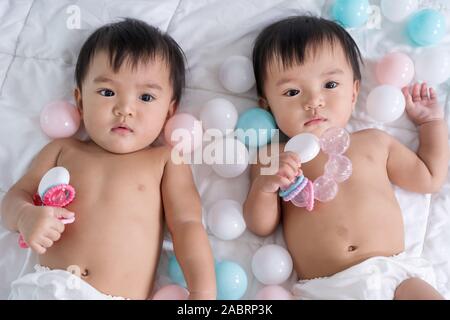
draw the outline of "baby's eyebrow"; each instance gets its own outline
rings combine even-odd
[[[325,76],[337,74],[342,74],[344,73],[343,70],[339,69],[340,68],[336,68],[334,69],[333,69],[329,71],[324,72],[323,71],[322,76]]]
[[[293,81],[293,79],[291,78],[282,78],[276,82],[276,86],[280,86],[286,83]]]
[[[328,76],[338,74],[342,74],[345,72],[341,69],[337,68],[331,70],[323,72],[321,75],[322,76]],[[282,78],[276,82],[276,86],[281,86],[286,83],[293,81],[295,80],[292,78]]]
[[[155,83],[147,83],[143,84],[140,86],[148,88],[155,89],[162,91],[163,90],[161,86]]]
[[[101,75],[100,75],[93,80],[94,83],[107,82],[116,83],[116,81],[105,76]],[[145,83],[138,86],[143,87],[155,89],[162,91],[162,87],[159,85],[155,83]]]
[[[101,82],[112,82],[114,83],[115,81],[107,77],[103,76],[99,76],[97,77],[92,81],[96,83]]]

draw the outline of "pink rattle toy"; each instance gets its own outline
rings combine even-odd
[[[75,190],[70,184],[69,186],[70,176],[68,170],[63,167],[54,167],[47,172],[42,178],[38,187],[38,193],[34,195],[33,200],[34,204],[38,206],[45,205],[43,206],[64,207],[71,203],[75,197]],[[28,246],[24,240],[22,234],[19,237],[19,246],[22,248],[28,248]],[[61,222],[65,224],[74,223],[75,217],[67,219],[61,218]]]
[[[350,137],[346,129],[333,127],[326,130],[319,139],[315,135],[308,133],[302,133],[295,136],[290,139],[285,146],[284,151],[292,151],[298,154],[302,163],[306,163],[316,157],[321,150],[329,156],[328,160],[324,168],[324,174],[312,182],[303,175],[297,177],[296,181],[286,189],[279,191],[279,195],[286,201],[290,201],[295,205],[299,207],[304,207],[309,211],[313,211],[315,199],[322,202],[331,201],[337,195],[338,189],[338,184],[348,179],[352,173],[352,164],[350,159],[342,154],[348,149],[350,142]]]

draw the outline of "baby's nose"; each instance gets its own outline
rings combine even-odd
[[[321,102],[313,103],[308,103],[304,105],[304,110],[307,111],[312,110],[319,109],[324,107],[324,103],[320,101]]]
[[[131,103],[119,103],[114,109],[114,114],[117,116],[133,116],[134,114],[134,109]]]

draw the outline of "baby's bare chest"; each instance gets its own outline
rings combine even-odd
[[[110,203],[121,201],[123,202],[139,200],[140,201],[148,199],[150,194],[159,196],[160,185],[164,168],[164,163],[160,155],[155,153],[153,158],[151,153],[143,151],[124,155],[115,154],[93,153],[82,150],[74,149],[61,154],[58,160],[58,165],[63,166],[69,171],[71,177],[70,184],[75,188],[78,200],[82,200],[87,203],[94,203],[98,201],[106,201]]]

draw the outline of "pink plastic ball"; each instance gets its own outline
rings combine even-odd
[[[351,176],[352,172],[352,164],[351,160],[347,157],[343,155],[330,155],[329,159],[325,165],[325,176],[339,183],[340,183],[346,180]]]
[[[172,284],[161,287],[155,294],[154,293],[152,300],[187,300],[189,296],[189,294],[188,290],[180,286]]]
[[[55,101],[50,103],[43,108],[40,115],[40,122],[41,128],[45,134],[51,138],[63,138],[72,136],[76,133],[80,125],[80,115],[75,105],[66,101]]]
[[[414,76],[414,64],[412,60],[406,54],[398,52],[394,52],[386,55],[377,63],[375,71],[376,77],[380,84],[387,84],[395,86],[401,88],[409,84]]]
[[[343,154],[348,148],[350,144],[350,137],[348,132],[343,128],[336,127],[332,127],[323,132],[319,139],[321,148],[324,153],[329,154]]]
[[[266,286],[258,291],[255,296],[256,301],[257,300],[292,300],[292,296],[287,290],[280,286],[276,285],[269,285],[271,286]]]
[[[164,133],[165,141],[170,145],[183,154],[189,154],[194,150],[201,145],[203,132],[201,122],[191,115],[187,113],[178,113],[171,117],[167,122],[164,129]]]
[[[325,176],[319,176],[314,182],[314,193],[315,199],[320,200],[318,201],[325,202],[330,201],[336,197],[338,191],[338,187],[336,182],[333,180]]]

